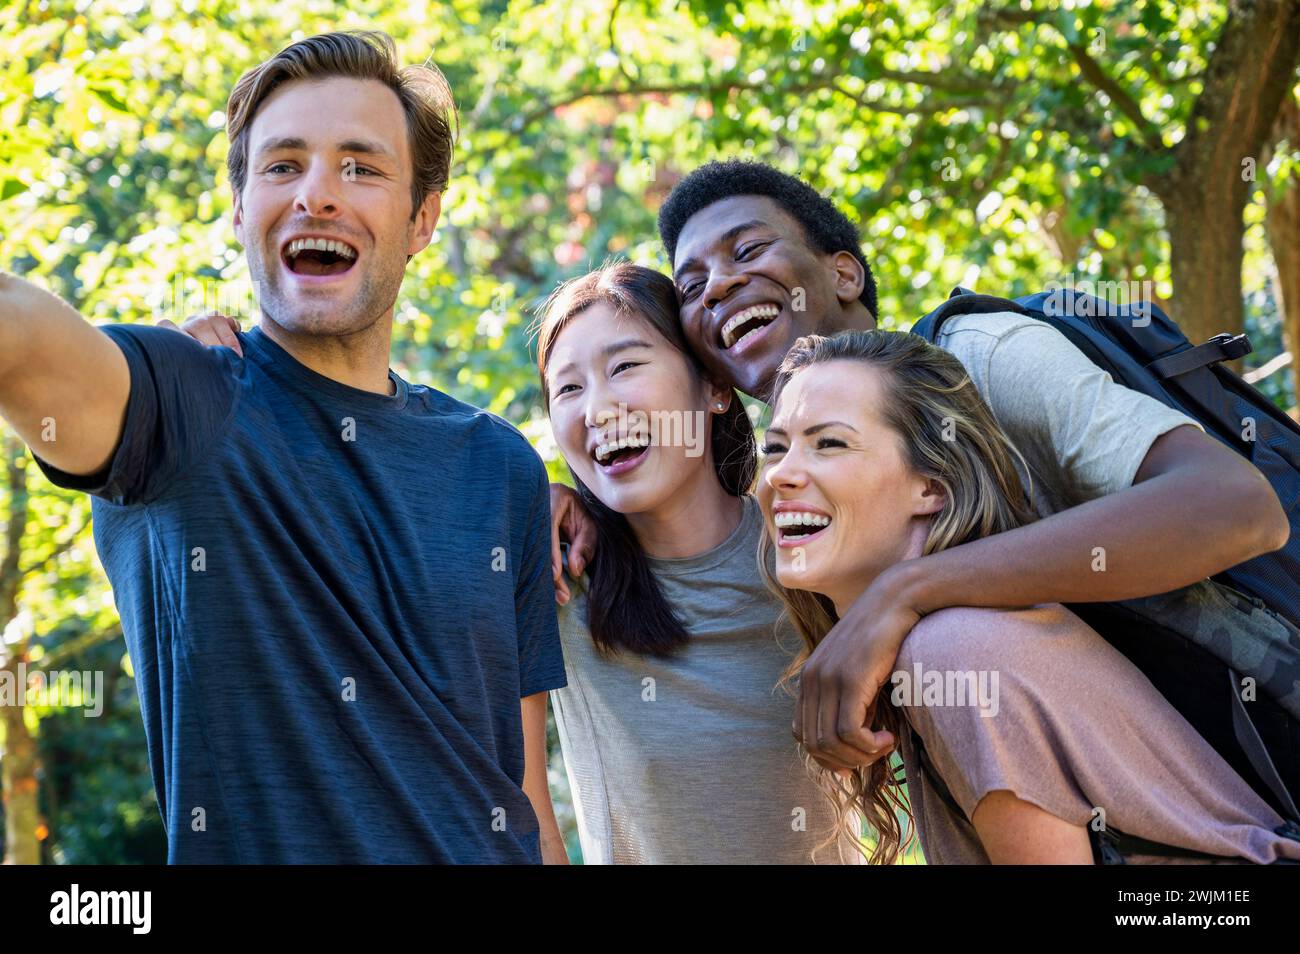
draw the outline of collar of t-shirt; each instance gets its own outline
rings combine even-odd
[[[388,377],[394,386],[394,393],[385,395],[350,386],[318,373],[300,362],[274,341],[259,326],[239,335],[246,356],[263,365],[270,365],[307,387],[338,399],[353,403],[360,402],[375,409],[402,410],[409,400],[410,387],[405,380],[389,368]]]

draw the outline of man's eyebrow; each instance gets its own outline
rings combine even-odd
[[[386,146],[376,141],[356,139],[349,139],[338,143],[337,151],[382,156],[393,160],[393,154]],[[273,138],[262,143],[257,150],[258,155],[279,151],[287,151],[292,150],[303,151],[308,148],[307,141],[300,137],[291,136]]]
[[[636,347],[654,347],[651,343],[641,339],[633,338],[626,338],[610,343],[601,349],[601,355],[606,358],[618,352]],[[569,361],[555,370],[553,374],[558,375],[570,370],[577,362]]]
[[[769,224],[759,220],[751,220],[730,228],[718,238],[718,244],[726,244],[741,234],[753,228],[765,226]],[[681,265],[674,273],[674,281],[679,280],[681,274],[686,271],[699,265],[698,259],[690,258]]]
[[[350,139],[339,143],[338,152],[354,152],[369,155],[376,155],[391,159],[395,158],[391,150],[383,144],[377,141]]]
[[[857,434],[859,432],[850,425],[844,422],[838,421],[829,421],[808,427],[802,432],[806,436],[810,436],[819,432],[825,428],[837,425],[845,427]],[[788,437],[788,433],[782,428],[770,426],[766,432],[770,434],[776,434],[784,437]]]
[[[260,155],[272,152],[290,150],[304,150],[308,147],[306,141],[299,137],[278,137],[266,141],[259,145],[256,155]]]

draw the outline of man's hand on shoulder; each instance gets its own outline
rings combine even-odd
[[[223,346],[231,348],[238,356],[243,357],[242,347],[236,334],[241,330],[238,319],[213,311],[200,315],[191,316],[179,327],[169,319],[160,319],[156,324],[160,327],[185,333],[205,346]]]
[[[589,565],[597,544],[597,532],[595,523],[576,491],[565,485],[553,483],[549,486],[552,523],[552,572],[558,605],[565,605],[571,600],[571,593],[564,577],[564,565],[561,543],[568,543],[568,572],[576,580]]]

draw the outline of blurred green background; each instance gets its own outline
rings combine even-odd
[[[559,478],[565,477],[542,413],[526,330],[533,305],[559,281],[617,254],[666,269],[653,222],[659,203],[684,172],[713,157],[756,157],[807,178],[858,222],[879,283],[883,325],[904,328],[961,284],[1008,297],[1059,283],[1116,282],[1164,305],[1195,340],[1245,328],[1256,348],[1244,368],[1282,408],[1295,407],[1293,349],[1300,331],[1300,125],[1296,64],[1300,0],[1245,3],[1105,2],[655,2],[647,0],[470,3],[377,2],[174,0],[2,0],[0,17],[0,266],[55,290],[94,321],[154,322],[245,302],[246,268],[230,227],[224,106],[237,76],[296,38],[335,29],[381,29],[393,35],[406,62],[435,61],[449,77],[461,111],[462,136],[435,243],[411,263],[397,310],[394,363],[408,377],[489,408],[522,427]],[[158,863],[165,855],[129,658],[89,533],[87,500],[48,485],[13,435],[0,429],[0,672],[90,670],[106,674],[103,714],[29,698],[0,708],[4,860],[16,863]],[[556,804],[577,858],[571,808],[556,746]]]

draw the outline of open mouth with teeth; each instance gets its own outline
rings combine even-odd
[[[774,514],[774,520],[778,535],[778,542],[783,545],[795,545],[805,542],[819,534],[831,524],[831,517],[807,511],[784,511]]]
[[[286,265],[294,274],[317,276],[337,275],[348,271],[357,259],[357,250],[347,243],[339,240],[319,238],[298,238],[286,244],[282,253]]]
[[[751,335],[760,331],[774,320],[780,314],[780,308],[774,304],[759,304],[743,310],[728,320],[720,331],[724,349],[730,349]]]
[[[608,471],[621,471],[646,454],[650,445],[649,437],[641,435],[632,435],[612,442],[602,443],[596,446],[591,455],[598,465]]]

